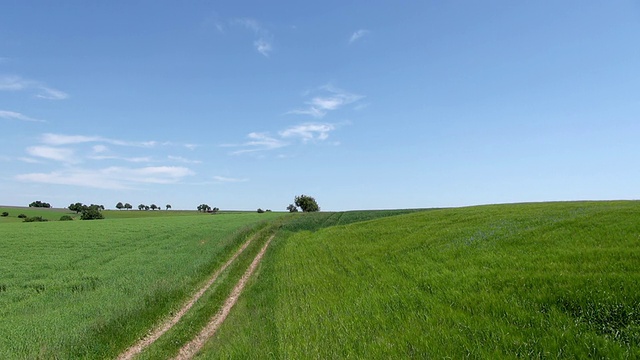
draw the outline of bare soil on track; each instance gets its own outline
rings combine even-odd
[[[258,235],[256,234],[246,241],[234,255],[221,267],[215,272],[203,287],[198,290],[181,308],[181,309],[169,319],[156,328],[151,330],[146,336],[141,339],[135,344],[126,350],[117,357],[118,360],[128,360],[134,357],[156,341],[161,336],[168,331],[181,319],[212,285],[223,271],[227,269]]]
[[[193,358],[200,349],[205,345],[206,341],[212,337],[220,327],[237,301],[245,286],[262,259],[271,241],[275,235],[272,235],[267,241],[236,285],[217,314],[213,317],[201,332],[192,340],[181,348],[178,355],[173,359],[178,360],[185,360]]]

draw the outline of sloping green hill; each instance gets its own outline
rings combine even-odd
[[[510,358],[514,357],[555,358],[640,358],[640,202],[575,202],[486,206],[426,211],[325,228],[313,232],[304,230],[305,226],[289,227],[272,245],[252,286],[247,289],[218,335],[208,345],[201,358],[233,357],[238,358],[428,358],[435,357]],[[315,230],[323,226],[306,227]]]

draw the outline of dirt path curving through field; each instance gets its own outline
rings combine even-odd
[[[176,314],[158,327],[154,329],[147,335],[118,356],[117,360],[129,360],[141,352],[147,347],[153,343],[162,335],[172,328],[211,286],[216,281],[219,276],[228,266],[232,264],[235,260],[259,234],[256,234],[246,241],[236,253],[220,268],[216,271],[202,288],[190,298]]]
[[[173,359],[178,360],[184,360],[191,359],[205,345],[206,341],[212,337],[220,327],[235,304],[249,279],[261,261],[271,241],[275,235],[272,235],[267,241],[236,285],[217,314],[213,317],[201,332],[193,339],[182,347],[177,356]]]

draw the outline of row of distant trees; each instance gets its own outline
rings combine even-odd
[[[138,206],[138,210],[159,210],[163,209],[161,207],[156,205],[156,204],[147,205],[143,204],[139,204]],[[132,209],[134,207],[129,203],[125,203],[124,205],[121,201],[116,204],[116,208],[119,210],[125,209],[128,210]],[[165,205],[166,210],[168,210],[172,208],[171,204],[166,204],[168,205]]]
[[[212,208],[212,207],[208,205],[203,203],[198,206],[197,209],[200,212],[217,213],[219,210],[219,208],[215,207]]]
[[[294,203],[289,205],[286,209],[290,212],[298,212],[300,208],[304,212],[315,212],[321,210],[315,198],[303,194],[294,198]],[[69,205],[68,209],[77,213],[83,212],[83,213],[91,211],[91,214],[86,216],[91,217],[98,216],[95,212],[99,213],[99,217],[94,218],[102,218],[101,210],[105,210],[104,205],[97,205],[95,204],[87,205],[77,202]],[[197,206],[197,210],[200,212],[217,213],[220,209],[216,207],[212,207],[204,203]],[[161,210],[163,209],[155,204],[148,205],[140,204],[137,206],[138,210]],[[28,205],[31,207],[52,208],[50,204],[42,201],[35,201]],[[118,202],[115,207],[119,210],[129,210],[134,207],[129,203]],[[166,204],[164,209],[168,210],[172,208],[171,204]],[[259,209],[258,209],[259,214],[266,211]]]

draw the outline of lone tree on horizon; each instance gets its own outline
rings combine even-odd
[[[166,206],[166,210],[168,210],[172,208],[170,204],[167,204]]]
[[[320,208],[318,204],[314,198],[303,194],[304,195],[296,196],[294,202],[296,206],[301,208],[303,212],[316,212],[320,210]]]
[[[207,212],[211,210],[211,207],[209,205],[205,204],[202,204],[198,206],[197,209],[199,212]]]

